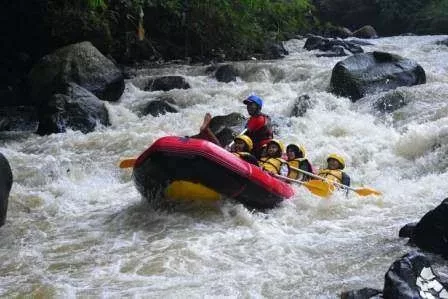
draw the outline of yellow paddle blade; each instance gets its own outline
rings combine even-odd
[[[303,185],[312,193],[318,196],[323,197],[329,197],[332,193],[334,189],[334,186],[329,184],[329,183],[319,180],[309,180],[311,181],[302,182]]]
[[[130,158],[121,158],[118,165],[121,168],[129,168],[134,166],[135,164],[136,158],[132,157],[128,157]]]
[[[382,193],[376,190],[369,188],[355,188],[357,189],[352,189],[353,191],[362,196],[373,195],[382,195]]]

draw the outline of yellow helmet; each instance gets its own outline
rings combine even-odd
[[[327,158],[327,163],[329,159],[333,159],[337,160],[340,164],[341,165],[341,169],[344,169],[345,167],[345,161],[343,157],[335,153],[330,154]]]
[[[303,145],[293,144],[289,144],[287,147],[287,151],[289,147],[290,148],[293,148],[302,153],[302,157],[305,158],[306,156],[306,150],[304,146]]]
[[[240,140],[244,142],[248,148],[249,153],[251,150],[252,152],[253,147],[253,143],[250,137],[246,135],[240,135],[236,137],[235,136],[235,140]]]
[[[284,142],[280,142],[282,141],[276,139],[272,139],[272,140],[268,142],[268,146],[271,143],[273,143],[279,146],[279,147],[281,151],[281,153],[284,153],[285,151],[285,147],[283,143]]]

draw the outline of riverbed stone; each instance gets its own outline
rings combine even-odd
[[[108,113],[104,102],[97,98],[94,94],[74,83],[70,83],[65,85],[63,89],[55,92],[50,100],[39,108],[39,125],[37,133],[43,135],[54,133],[64,133],[69,127],[73,130],[78,130],[84,133],[92,132],[96,127],[98,123],[106,126],[110,125]]]
[[[43,57],[32,69],[29,74],[29,79],[31,90],[31,99],[33,104],[40,105],[50,100],[55,91],[59,89],[65,84],[73,82],[89,91],[102,100],[109,101],[117,101],[121,96],[124,90],[124,77],[122,73],[114,63],[103,55],[89,42],[82,42],[63,47]]]
[[[9,162],[5,156],[0,152],[0,226],[3,226],[5,223],[7,215],[8,204],[10,191],[13,183],[13,176],[11,168]]]
[[[354,102],[368,94],[374,94],[383,91],[391,90],[401,86],[411,86],[426,83],[426,75],[424,69],[416,62],[410,59],[407,59],[397,55],[383,52],[371,52],[356,54],[337,63],[333,69],[330,84],[330,90],[336,95],[348,97]]]

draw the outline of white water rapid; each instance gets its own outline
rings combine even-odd
[[[448,47],[434,43],[448,36],[404,36],[369,40],[373,46],[362,46],[366,52],[376,50],[394,53],[416,61],[426,70],[427,84],[399,88],[410,103],[389,115],[378,114],[366,98],[354,104],[348,99],[327,93],[333,66],[342,58],[320,58],[302,48],[306,40],[292,40],[285,43],[290,53],[284,60],[235,62],[242,75],[236,83],[220,83],[206,73],[207,66],[170,65],[153,69],[139,69],[138,76],[183,75],[193,88],[186,90],[143,92],[128,82],[120,102],[107,104],[112,125],[88,134],[73,131],[41,137],[33,134],[9,133],[0,135],[0,150],[8,159],[13,170],[14,182],[10,195],[7,222],[0,230],[0,297],[79,298],[208,298],[215,297],[248,298],[337,298],[341,292],[366,287],[382,289],[385,274],[392,262],[413,249],[406,245],[407,240],[398,238],[398,230],[407,223],[416,221],[448,196]],[[316,197],[303,188],[297,187],[297,195],[277,208],[263,213],[253,213],[237,203],[224,202],[213,208],[155,211],[142,199],[133,184],[130,171],[119,169],[117,163],[121,157],[137,155],[158,138],[167,135],[196,135],[205,111],[215,116],[236,112],[246,113],[242,100],[253,91],[266,100],[263,111],[280,120],[279,138],[287,143],[294,142],[305,145],[310,159],[315,166],[322,166],[328,153],[337,152],[346,157],[348,173],[354,186],[367,185],[383,192],[383,197],[365,197],[336,195],[327,200]],[[139,115],[139,109],[146,103],[165,94],[172,96],[181,108],[181,112],[157,117]],[[303,117],[288,118],[295,99],[302,94],[310,95],[313,106]]]

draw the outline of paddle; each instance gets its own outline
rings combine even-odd
[[[130,157],[126,158],[121,158],[118,165],[121,168],[129,168],[134,166],[137,158],[133,157]]]
[[[306,174],[310,176],[334,185],[339,187],[353,191],[359,195],[361,196],[374,195],[381,195],[382,193],[376,190],[367,187],[355,188],[350,187],[336,182],[331,181],[331,182],[324,178],[309,172],[303,170],[298,168],[292,167],[290,165],[290,169]]]
[[[323,197],[327,197],[331,195],[333,191],[334,187],[330,185],[330,184],[326,182],[321,180],[317,180],[303,181],[292,179],[288,177],[283,176],[276,174],[272,174],[276,177],[290,182],[294,182],[304,186],[312,193],[318,196]]]
[[[233,139],[231,143],[224,147],[225,148],[229,150],[230,150],[234,143],[235,143],[235,139]],[[242,135],[247,132],[247,128],[246,128],[238,135],[236,136]]]

